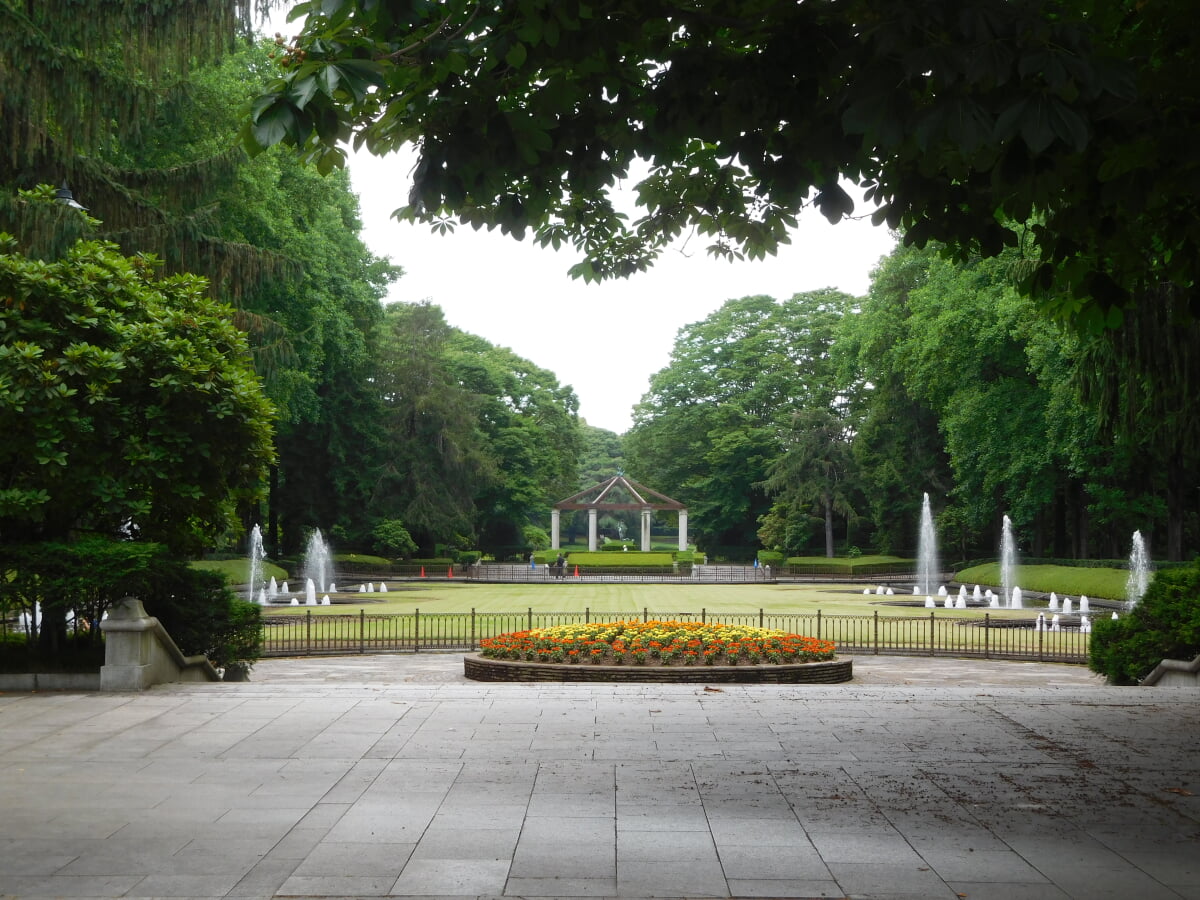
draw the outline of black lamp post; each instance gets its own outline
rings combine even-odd
[[[74,197],[65,180],[64,180],[61,187],[56,190],[55,195],[56,202],[75,209],[86,210],[86,208],[77,202]]]

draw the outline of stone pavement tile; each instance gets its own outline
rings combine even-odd
[[[904,866],[887,863],[831,862],[827,860],[832,876],[847,895],[877,898],[896,898],[909,897],[930,900],[957,900],[957,893],[927,866]]]
[[[127,840],[117,838],[84,842],[78,841],[74,843],[76,857],[56,873],[64,876],[104,876],[143,875],[156,872],[169,873],[174,869],[172,857],[189,842],[186,836],[179,836],[168,839]]]
[[[395,878],[413,853],[415,843],[374,843],[322,841],[316,845],[294,871],[295,876],[324,877],[374,876]]]
[[[619,896],[642,897],[708,897],[728,895],[724,874],[719,862],[715,858],[711,860],[678,860],[620,861],[617,867],[617,892]]]
[[[1088,894],[1078,898],[1073,898],[1056,885],[1048,882],[1033,884],[1006,882],[989,882],[953,881],[949,884],[960,897],[964,896],[973,900],[1088,900]]]
[[[229,893],[241,879],[243,873],[224,871],[218,871],[207,875],[193,874],[189,875],[156,873],[148,875],[136,885],[134,892],[141,896],[160,898],[220,898]]]
[[[807,898],[845,898],[846,894],[834,880],[804,880],[757,878],[753,879],[737,879],[729,877],[728,884],[731,895],[740,898],[760,897],[765,898]]]
[[[299,860],[268,854],[230,890],[226,896],[232,900],[252,900],[259,898],[274,896],[297,866]]]
[[[899,869],[918,869],[927,864],[900,833],[851,833],[809,832],[808,836],[823,861],[830,865],[837,863],[857,863],[895,866]]]
[[[643,831],[619,830],[617,836],[617,865],[627,861],[682,860],[708,860],[717,858],[716,849],[711,836],[707,831]]]
[[[635,800],[619,802],[616,823],[617,831],[645,831],[688,832],[695,831],[710,832],[709,822],[703,808],[699,803],[687,804],[664,804],[642,803]]]
[[[525,817],[526,803],[491,804],[485,803],[473,806],[465,801],[460,800],[453,803],[448,802],[442,806],[429,824],[436,827],[458,829],[475,827],[492,828],[501,828],[507,823],[520,823]]]
[[[129,896],[136,885],[143,880],[144,875],[96,876],[77,876],[56,875],[48,877],[28,876],[0,876],[0,897],[30,898],[35,897],[78,898],[104,898]]]
[[[1050,881],[1037,869],[1031,866],[1023,857],[1011,850],[987,850],[963,853],[926,848],[921,855],[945,882],[1046,884]]]
[[[506,896],[512,897],[531,898],[616,897],[617,893],[617,882],[615,876],[590,878],[569,876],[560,878],[528,877],[510,875],[506,888]]]
[[[763,879],[772,880],[827,880],[831,877],[828,867],[813,847],[784,848],[757,846],[729,846],[721,848],[720,859],[726,876],[730,881]]]
[[[316,827],[298,827],[293,829],[273,846],[267,854],[267,858],[274,859],[282,859],[296,861],[304,859],[326,836],[329,832],[329,826],[318,826]]]
[[[506,827],[491,828],[479,827],[438,827],[436,816],[434,822],[423,834],[413,853],[413,859],[512,859],[521,828],[519,819]]]
[[[751,845],[785,847],[810,847],[809,839],[803,827],[795,820],[759,820],[739,818],[713,818],[710,814],[709,825],[713,838],[718,847]]]
[[[362,802],[353,807],[334,825],[327,831],[326,839],[335,842],[356,843],[416,843],[433,817],[433,811],[413,812],[398,811],[386,802]]]
[[[615,798],[611,788],[609,794],[593,793],[554,793],[542,792],[536,789],[530,798],[526,815],[530,817],[563,816],[577,818],[613,817],[615,813]]]
[[[277,891],[278,895],[306,897],[313,896],[347,897],[388,896],[396,881],[396,876],[300,876],[294,875],[286,879]]]
[[[510,860],[411,859],[391,889],[390,895],[438,895],[503,894],[509,873]]]

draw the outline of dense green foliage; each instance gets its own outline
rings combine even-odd
[[[964,253],[1023,245],[1039,254],[1024,279],[1055,313],[1097,325],[1118,323],[1126,305],[1155,302],[1154,291],[1164,280],[1190,291],[1200,272],[1200,230],[1190,213],[1190,189],[1198,170],[1186,137],[1195,128],[1197,45],[1186,0],[1155,3],[1011,0],[879,4],[870,0],[792,4],[731,0],[715,10],[673,0],[648,11],[638,0],[535,0],[514,4],[462,0],[398,9],[365,0],[299,3],[304,32],[282,55],[280,77],[256,103],[246,137],[253,147],[285,142],[329,166],[341,162],[347,133],[379,155],[414,142],[419,154],[413,190],[400,214],[444,228],[451,217],[553,245],[571,242],[586,255],[573,272],[588,279],[644,270],[671,239],[691,229],[713,238],[712,253],[756,257],[774,251],[807,203],[835,222],[855,207],[839,177],[862,185],[879,221],[902,229],[911,245],[939,239]],[[615,211],[609,192],[641,158],[651,170],[635,187],[643,216],[628,224]]]
[[[30,635],[30,646],[37,646],[42,660],[56,659],[60,664],[72,656],[73,645],[81,642],[99,647],[101,634],[98,625],[104,615],[126,596],[139,596],[149,614],[157,617],[185,655],[206,654],[215,666],[250,665],[257,657],[261,640],[259,607],[233,597],[220,573],[201,571],[177,560],[165,546],[147,542],[115,542],[94,536],[66,543],[51,542],[4,545],[0,553],[0,608],[6,613],[24,612],[32,622],[36,608],[41,608],[40,630]]]
[[[836,501],[832,486],[838,476],[786,452],[808,441],[808,417],[838,418],[828,360],[833,325],[848,306],[849,296],[829,290],[799,295],[782,303],[763,296],[731,300],[704,320],[679,330],[668,367],[652,376],[649,390],[635,410],[634,427],[626,438],[627,460],[639,479],[685,504],[689,510],[689,530],[711,555],[744,554],[756,544],[760,520],[770,512],[780,516],[811,502],[823,507]],[[805,476],[794,481],[781,474],[781,513],[773,510],[767,487],[775,462],[783,457]]]
[[[203,280],[186,276],[159,277],[152,257],[126,258],[111,244],[79,241],[61,260],[42,262],[26,258],[7,235],[0,234],[0,466],[6,474],[0,497],[0,539],[7,543],[42,539],[64,540],[80,529],[112,534],[123,531],[170,545],[178,551],[197,549],[224,529],[238,501],[250,498],[261,485],[272,454],[270,426],[272,411],[247,360],[245,336],[232,325],[230,309],[208,298]]]
[[[1100,620],[1095,623],[1090,645],[1091,651],[1090,668],[1106,676],[1113,684],[1136,684],[1164,659],[1193,659],[1200,650],[1200,562],[1189,567],[1160,572],[1155,576],[1146,593],[1132,611],[1116,620]]]

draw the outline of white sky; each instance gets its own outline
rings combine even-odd
[[[408,197],[410,160],[372,157],[364,153],[351,158],[351,181],[360,198],[366,245],[405,269],[405,275],[393,285],[387,301],[431,301],[442,308],[450,324],[512,350],[556,375],[560,383],[571,385],[580,399],[580,414],[589,424],[621,433],[630,428],[632,408],[647,390],[650,376],[667,365],[676,334],[682,326],[701,320],[732,298],[762,294],[781,300],[803,292],[831,286],[857,296],[866,293],[873,268],[895,245],[890,233],[865,221],[850,220],[832,227],[814,208],[805,212],[790,244],[768,261],[731,263],[710,258],[705,252],[706,238],[694,237],[691,247],[666,251],[651,271],[619,281],[585,285],[565,274],[579,257],[567,246],[557,252],[505,236],[460,225],[452,235],[433,235],[427,226],[397,222],[389,217]]]
[[[632,409],[648,388],[650,375],[667,366],[677,331],[683,326],[703,319],[729,299],[761,294],[783,300],[801,292],[833,286],[853,295],[865,295],[873,268],[895,246],[891,234],[863,219],[831,225],[814,209],[806,210],[789,246],[765,261],[729,263],[706,255],[707,238],[695,237],[689,246],[666,251],[651,271],[624,280],[586,285],[565,274],[579,258],[570,247],[557,252],[501,235],[459,226],[451,236],[433,235],[427,226],[396,222],[389,215],[406,202],[410,183],[411,156],[379,158],[363,153],[350,157],[351,180],[360,198],[364,241],[375,254],[389,258],[406,272],[392,287],[387,301],[429,301],[441,307],[450,324],[500,345],[556,374],[560,384],[571,385],[580,399],[580,414],[589,424],[621,433],[630,428]],[[266,34],[295,32],[279,10],[263,28]]]

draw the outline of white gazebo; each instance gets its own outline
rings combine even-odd
[[[598,515],[600,510],[641,510],[641,551],[649,551],[651,544],[651,518],[654,510],[672,510],[678,512],[679,524],[678,546],[681,551],[688,550],[687,527],[687,508],[679,502],[630,480],[622,475],[617,475],[553,504],[552,512],[552,549],[560,548],[560,520],[562,511],[586,509],[588,513],[588,548],[592,551],[597,550],[598,536]]]

